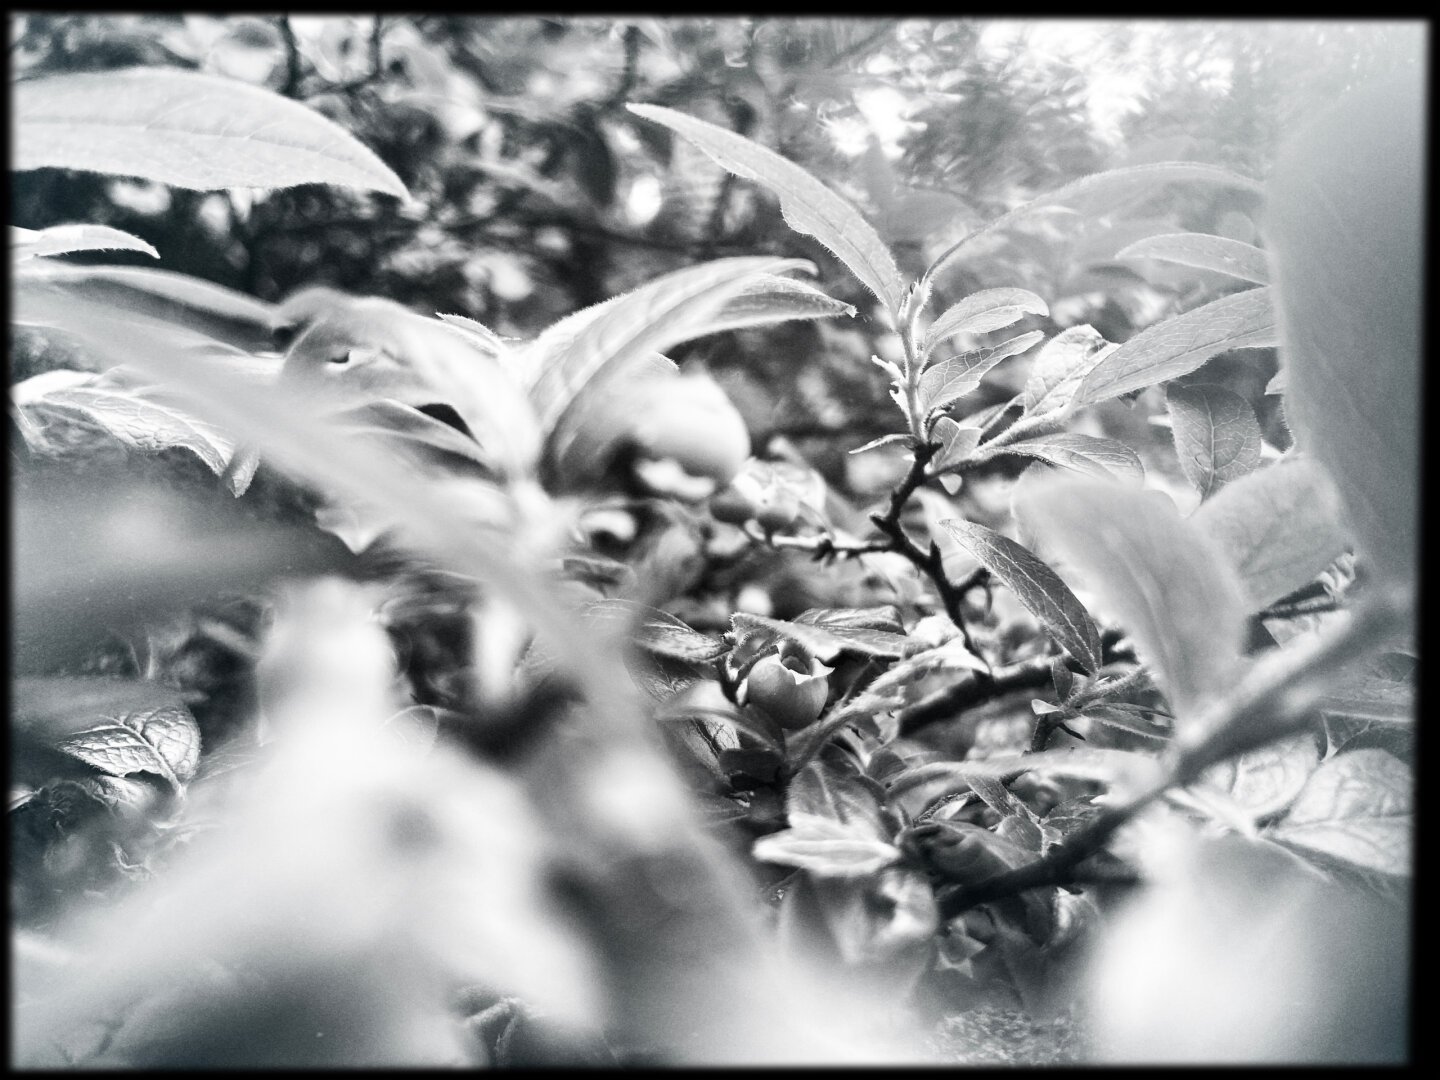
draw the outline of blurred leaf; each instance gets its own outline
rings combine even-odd
[[[891,433],[876,438],[859,447],[848,451],[851,455],[861,453],[884,446],[902,443],[908,443],[914,437],[907,433]]]
[[[976,389],[987,372],[1002,360],[1026,350],[1045,337],[1039,330],[1020,335],[994,346],[953,357],[930,365],[919,378],[919,403],[922,414],[928,415]]]
[[[942,523],[952,537],[1010,588],[1021,602],[1046,628],[1060,645],[1090,674],[1097,672],[1103,663],[1098,631],[1089,613],[1054,571],[1027,549],[1009,538],[977,524],[952,519]]]
[[[655,105],[629,104],[630,112],[665,126],[687,138],[728,171],[766,186],[779,197],[784,220],[793,228],[822,242],[884,303],[892,315],[899,312],[905,284],[890,252],[873,228],[855,208],[799,166],[736,133],[673,110]]]
[[[527,352],[536,373],[530,394],[544,432],[550,432],[588,384],[616,360],[658,352],[707,332],[711,320],[749,284],[755,274],[809,266],[804,260],[752,257],[717,260],[666,274],[630,292],[561,321],[541,335]]]
[[[112,227],[99,225],[72,224],[51,226],[38,231],[11,226],[12,257],[16,262],[38,256],[49,256],[79,251],[110,250],[128,250],[141,252],[156,258],[160,257],[158,251],[144,240]]]
[[[22,80],[13,86],[15,170],[57,167],[140,177],[203,191],[239,187],[279,188],[308,183],[330,183],[407,197],[404,184],[376,155],[347,132],[315,111],[265,89],[196,72],[153,68],[58,75]]]
[[[636,646],[656,655],[698,664],[715,660],[730,650],[723,641],[699,633],[675,616],[650,606],[622,599],[607,599],[589,603],[584,609],[586,617],[623,620]]]
[[[1260,287],[1224,297],[1143,330],[1107,355],[1084,376],[1072,402],[1076,407],[1092,404],[1178,377],[1195,370],[1216,354],[1236,349],[1271,347],[1279,341],[1269,287]]]
[[[857,771],[845,771],[833,761],[824,758],[811,761],[791,777],[786,791],[786,806],[791,825],[797,825],[807,818],[821,818],[867,831],[874,839],[889,840],[881,816],[881,801],[884,793],[875,782]]]
[[[1405,580],[1413,574],[1417,556],[1423,265],[1426,89],[1421,64],[1355,91],[1284,146],[1271,173],[1267,196],[1267,238],[1275,279],[1282,338],[1281,357],[1288,384],[1284,405],[1299,446],[1315,455],[1336,480],[1362,548],[1383,574]]]
[[[1097,479],[1143,482],[1145,476],[1143,466],[1137,453],[1127,445],[1116,440],[1079,434],[1059,433],[1003,445],[999,452],[1033,457]]]
[[[1125,247],[1116,254],[1115,259],[1157,259],[1205,270],[1211,270],[1262,285],[1270,284],[1264,251],[1248,243],[1202,233],[1169,233],[1148,237]]]
[[[1313,580],[1349,546],[1349,537],[1340,520],[1341,508],[1335,487],[1321,467],[1310,461],[1284,459],[1228,484],[1200,506],[1189,520],[1217,544],[1239,575],[1251,611],[1259,611]]]
[[[1247,609],[1239,581],[1212,540],[1182,519],[1164,495],[1093,481],[1052,481],[1036,484],[1016,497],[1016,513],[1048,551],[1054,551],[1093,590],[1097,606],[1109,611],[1132,637],[1142,655],[1159,670],[1177,715],[1185,720],[1193,716],[1201,703],[1230,689],[1240,670]]]
[[[1253,472],[1260,462],[1261,432],[1250,404],[1234,391],[1213,384],[1181,385],[1172,384],[1167,389],[1167,403],[1176,451],[1182,470],[1204,499],[1224,484]]]
[[[1324,713],[1342,717],[1362,720],[1374,724],[1411,725],[1415,720],[1415,691],[1413,685],[1362,673],[1331,689],[1320,701],[1317,707]]]
[[[1014,288],[985,290],[969,295],[939,315],[922,337],[920,350],[922,357],[927,355],[941,342],[961,333],[977,334],[997,330],[1013,324],[1028,314],[1048,315],[1049,309],[1042,299],[1027,290]]]
[[[451,426],[399,401],[380,399],[335,412],[331,418],[338,429],[350,435],[370,440],[388,452],[399,454],[422,477],[453,474],[492,476],[493,460],[480,445]]]
[[[761,861],[802,868],[819,877],[863,877],[871,875],[899,860],[901,852],[891,844],[875,838],[871,829],[862,825],[846,824],[823,817],[805,817],[799,825],[770,834],[754,842],[752,856]]]
[[[1020,399],[1026,418],[1054,417],[1058,419],[1068,411],[1083,378],[1098,364],[1119,346],[1109,342],[1088,324],[1068,328],[1049,340],[1034,357],[1030,374]]]
[[[1412,809],[1415,780],[1410,768],[1393,755],[1378,749],[1358,749],[1329,758],[1313,773],[1283,819],[1267,833],[1271,838],[1305,850],[1317,852],[1365,869],[1392,875],[1410,875],[1413,836]]]
[[[1212,767],[1203,776],[1201,782],[1224,792],[1257,821],[1279,813],[1297,797],[1320,762],[1320,748],[1313,732],[1305,732],[1243,754]]]

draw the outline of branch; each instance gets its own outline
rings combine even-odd
[[[1308,650],[1277,654],[1253,667],[1233,693],[1193,721],[1190,739],[1178,738],[1163,777],[1123,804],[1106,809],[1039,860],[943,895],[940,901],[941,917],[946,920],[973,907],[1032,888],[1066,883],[1078,865],[1101,849],[1111,836],[1172,787],[1192,784],[1209,766],[1308,728],[1313,720],[1313,709],[1326,690],[1343,676],[1346,664],[1368,654],[1405,625],[1410,616],[1409,594],[1398,591],[1375,595],[1355,609],[1351,621]]]

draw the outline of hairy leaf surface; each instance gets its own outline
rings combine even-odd
[[[49,256],[80,251],[109,250],[125,250],[138,251],[159,259],[159,253],[152,245],[140,238],[115,228],[99,225],[72,224],[51,226],[41,230],[32,230],[11,226],[12,259],[18,261],[40,256]]]
[[[987,289],[969,295],[943,312],[927,330],[921,341],[921,354],[926,357],[939,343],[960,333],[984,333],[1010,326],[1028,314],[1047,315],[1049,309],[1043,300],[1028,290],[1014,288]]]
[[[922,413],[927,415],[946,406],[977,388],[987,372],[1002,360],[1027,350],[1044,337],[1043,332],[1038,330],[1019,335],[992,347],[956,356],[932,365],[922,374],[919,384],[919,402]]]
[[[1253,410],[1244,398],[1227,388],[1210,384],[1188,386],[1172,385],[1167,389],[1167,404],[1175,447],[1182,470],[1204,499],[1228,482],[1251,473],[1259,465],[1262,437]]]

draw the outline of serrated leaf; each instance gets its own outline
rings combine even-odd
[[[1027,417],[1061,417],[1070,407],[1076,391],[1085,375],[1119,346],[1109,342],[1088,324],[1068,328],[1049,340],[1035,356],[1021,398],[1021,405]]]
[[[1200,530],[1182,519],[1164,495],[1093,481],[1051,479],[1030,485],[1016,496],[1016,513],[1046,549],[1055,553],[1093,593],[1096,605],[1108,611],[1135,640],[1138,651],[1158,670],[1178,718],[1193,717],[1201,703],[1231,688],[1240,669],[1247,608],[1240,582],[1215,544]]]
[[[903,634],[851,626],[823,626],[783,621],[746,613],[735,613],[731,617],[732,628],[739,634],[757,630],[796,642],[823,663],[832,663],[843,651],[878,657],[900,658],[908,651],[909,639]]]
[[[181,406],[140,390],[112,388],[90,385],[59,389],[46,395],[31,407],[70,409],[79,412],[127,445],[144,452],[151,453],[179,447],[193,452],[216,474],[223,472],[234,451],[234,441],[210,424],[200,419]]]
[[[1204,500],[1224,484],[1253,472],[1260,462],[1262,436],[1253,409],[1243,397],[1227,388],[1210,384],[1184,386],[1173,384],[1167,388],[1167,404],[1176,451],[1183,472]]]
[[[900,851],[891,844],[874,838],[865,830],[820,817],[807,817],[799,825],[759,838],[752,848],[752,856],[761,861],[796,867],[820,877],[858,877],[870,875],[900,860]]]
[[[1307,731],[1246,753],[1213,766],[1204,773],[1201,782],[1224,793],[1255,820],[1278,814],[1297,797],[1320,762],[1320,750],[1314,734]]]
[[[1261,287],[1224,297],[1143,330],[1104,357],[1083,377],[1072,401],[1074,408],[1095,403],[1190,373],[1217,354],[1236,349],[1274,346],[1279,341],[1269,287]]]
[[[1299,445],[1325,465],[1336,481],[1363,550],[1384,575],[1408,581],[1416,566],[1419,497],[1421,370],[1424,265],[1427,89],[1421,67],[1412,72],[1402,67],[1395,75],[1355,90],[1286,144],[1278,156],[1268,184],[1266,238],[1274,273],[1282,338],[1281,358],[1286,380],[1285,415]]]
[[[38,231],[11,226],[12,258],[17,261],[43,256],[50,256],[80,251],[111,250],[125,250],[138,251],[159,259],[159,253],[152,245],[140,238],[112,227],[99,225],[71,224],[51,226]]]
[[[1115,256],[1117,260],[1150,258],[1220,273],[1262,285],[1269,285],[1269,272],[1264,251],[1250,244],[1222,237],[1198,233],[1168,233],[1147,237],[1120,250]]]
[[[1236,480],[1204,502],[1189,519],[1217,544],[1240,577],[1250,611],[1259,611],[1310,582],[1349,547],[1349,532],[1342,526],[1339,494],[1323,469],[1313,461],[1285,459]]]
[[[763,185],[777,195],[787,225],[824,243],[893,313],[898,313],[906,287],[892,255],[873,228],[854,207],[798,165],[734,132],[670,109],[655,105],[629,104],[630,112],[669,128],[695,144],[726,170]]]
[[[550,432],[583,390],[615,360],[658,352],[706,332],[714,316],[746,287],[755,274],[810,266],[803,260],[749,257],[717,260],[667,274],[623,295],[561,321],[535,341],[526,356],[539,373],[529,393],[544,432]]]
[[[988,348],[956,356],[932,365],[921,375],[919,383],[919,402],[922,413],[928,415],[976,389],[987,372],[1002,360],[1026,350],[1045,337],[1042,331],[1032,331]]]
[[[1060,645],[1091,675],[1098,671],[1103,662],[1098,630],[1086,609],[1053,570],[1022,545],[992,530],[973,523],[951,519],[941,523],[951,536],[975,558],[1009,587],[1020,601],[1046,628]]]
[[[1044,316],[1050,312],[1042,298],[1027,290],[1012,287],[979,291],[968,296],[944,311],[927,330],[921,341],[921,356],[928,356],[939,343],[961,333],[984,333],[1008,327],[1028,314]]]
[[[1096,196],[1116,187],[1129,187],[1139,182],[1155,185],[1179,182],[1209,183],[1237,189],[1259,192],[1261,187],[1257,182],[1215,166],[1191,162],[1161,162],[1124,167],[1086,176],[1020,206],[968,234],[944,253],[925,274],[926,280],[933,280],[972,242],[982,236],[1002,229],[1040,208],[1070,204],[1079,198]]]
[[[1283,819],[1267,833],[1272,839],[1306,850],[1317,852],[1372,871],[1401,876],[1410,874],[1414,777],[1407,765],[1388,752],[1372,748],[1340,753],[1321,764],[1311,776]]]
[[[1127,445],[1112,439],[1078,434],[1060,433],[1004,445],[997,452],[1033,457],[1097,479],[1144,482],[1145,473],[1138,454]]]
[[[262,88],[197,72],[157,68],[132,69],[58,75],[22,80],[13,86],[13,169],[56,167],[139,177],[200,191],[237,187],[279,188],[308,183],[329,183],[407,197],[405,185],[374,153],[339,126],[309,108]]]
[[[177,788],[183,787],[195,774],[200,754],[200,732],[194,718],[183,705],[176,704],[127,713],[117,719],[110,719],[57,741],[55,749],[88,765],[109,776],[120,777],[143,773],[159,776]]]

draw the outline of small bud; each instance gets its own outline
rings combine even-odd
[[[828,677],[832,669],[816,661],[808,660],[796,651],[783,656],[779,653],[764,656],[753,666],[740,690],[740,699],[743,704],[756,704],[787,730],[797,730],[813,722],[822,712],[829,693]]]

